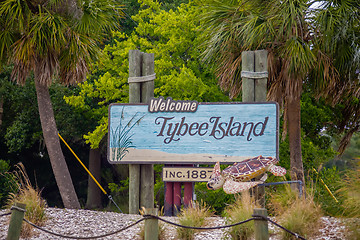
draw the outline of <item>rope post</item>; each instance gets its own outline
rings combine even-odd
[[[11,207],[11,211],[12,211],[10,222],[8,230],[7,240],[18,240],[20,237],[21,229],[24,216],[25,212],[26,205],[22,203],[15,202],[14,206]]]
[[[269,239],[268,224],[267,220],[263,219],[256,219],[258,220],[254,220],[255,232],[255,240],[267,240]],[[267,210],[263,208],[255,208],[254,211],[254,216],[260,216],[267,217]]]
[[[150,218],[145,220],[145,230],[144,239],[147,240],[158,240],[158,219],[152,218]],[[152,215],[157,216],[158,214],[158,209],[156,208],[146,208],[145,210],[145,214],[148,215]]]

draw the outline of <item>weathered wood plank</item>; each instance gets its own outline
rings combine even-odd
[[[254,79],[247,78],[243,77],[245,78],[242,78],[242,101],[245,102],[254,102],[255,100],[255,90]],[[246,71],[253,72],[255,68],[254,63],[255,65],[255,55],[253,51],[246,51],[242,52],[242,71]]]
[[[260,79],[254,79],[255,87],[255,102],[264,102],[266,101],[267,91],[267,77]],[[254,52],[255,56],[255,72],[267,72],[267,50],[258,50]]]
[[[129,214],[138,214],[139,209],[140,205],[140,198],[139,194],[140,190],[140,166],[131,164],[129,167]],[[129,50],[129,77],[137,77],[141,76],[141,52],[138,50]],[[129,103],[141,103],[141,83],[129,83]]]

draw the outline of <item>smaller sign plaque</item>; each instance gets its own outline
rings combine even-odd
[[[211,175],[213,171],[213,168],[201,167],[163,167],[162,176],[162,180],[165,182],[207,182],[210,178]]]

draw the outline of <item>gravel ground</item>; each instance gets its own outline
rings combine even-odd
[[[84,237],[97,236],[116,231],[141,219],[141,216],[137,215],[125,214],[110,212],[83,210],[60,209],[56,208],[46,208],[47,221],[44,226],[45,229],[61,234],[71,236],[79,236]],[[316,237],[310,239],[315,240],[332,240],[345,239],[344,234],[346,231],[344,220],[336,218],[327,217],[323,217],[320,230]],[[143,222],[128,229],[107,237],[97,238],[98,239],[119,239],[123,240],[132,239],[130,240],[140,239],[139,235]],[[224,239],[228,236],[223,228],[218,230],[205,231],[199,232],[195,234],[195,240],[207,240]],[[65,239],[34,229],[34,234],[29,240]],[[10,216],[2,216],[0,219],[0,239],[6,238]],[[177,239],[175,226],[167,224],[162,224],[165,231],[165,240]],[[207,226],[218,226],[225,225],[224,219],[219,217],[210,217],[207,222]],[[279,239],[278,232],[280,231],[269,224],[270,232],[273,233],[270,239],[275,240]],[[177,222],[177,217],[162,217],[170,222]],[[7,210],[0,210],[0,216],[9,211]]]

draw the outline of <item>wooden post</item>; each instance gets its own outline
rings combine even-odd
[[[129,53],[129,77],[137,77],[141,76],[142,67],[141,63],[142,55],[140,51],[138,50],[130,50]],[[130,83],[129,84],[129,103],[140,103],[141,101],[141,83],[139,82],[132,82]]]
[[[184,182],[183,185],[184,185],[183,198],[183,203],[185,208],[189,207],[190,206],[191,208],[191,203],[193,199],[193,195],[194,189],[193,182]],[[188,165],[182,165],[185,166],[190,167],[194,167],[193,163]]]
[[[158,240],[158,219],[146,219],[145,222],[145,230],[144,239],[147,240]],[[145,214],[157,216],[158,214],[158,209],[156,208],[146,208],[145,210]]]
[[[254,220],[255,232],[255,240],[268,240],[269,238],[268,226],[268,222],[265,220]],[[261,209],[254,209],[254,215],[258,215],[262,216],[267,217],[267,210],[263,208],[259,208]]]
[[[138,214],[140,206],[140,199],[139,195],[140,189],[140,164],[129,164],[129,214]],[[129,50],[129,77],[136,77],[141,76],[141,52],[138,50]],[[141,103],[141,97],[140,93],[141,89],[141,83],[129,83],[129,103]]]
[[[129,214],[137,214],[140,207],[150,208],[154,208],[154,172],[152,164],[129,164]],[[129,77],[137,77],[153,75],[154,73],[154,54],[143,53],[138,50],[129,50]],[[148,103],[150,99],[154,96],[154,80],[129,82],[129,103]]]
[[[142,53],[142,76],[147,76],[151,75],[155,73],[154,68],[154,54],[152,53]],[[154,97],[154,81],[146,81],[148,82],[143,82],[141,85],[141,102],[144,103],[148,103],[150,99],[150,98]]]
[[[255,92],[254,87],[255,89],[254,80],[246,77],[242,77],[242,101],[245,102],[254,102],[255,100]],[[251,72],[253,72],[255,68],[254,66],[255,62],[255,55],[253,51],[246,51],[242,52],[242,71]]]
[[[141,176],[140,179],[140,206],[147,208],[154,208],[154,173],[153,164],[141,164],[140,167]],[[154,74],[154,54],[150,53],[142,53],[142,76],[146,76]],[[154,98],[154,81],[149,81],[141,83],[141,103],[148,103],[153,96]]]
[[[174,201],[173,198],[173,186],[174,186],[173,182],[165,182],[165,186],[164,207],[164,215],[167,216],[173,216]]]
[[[174,203],[173,210],[173,215],[175,216],[180,212],[181,208],[181,182],[174,182],[173,185],[173,205]]]
[[[18,240],[20,237],[21,229],[26,207],[26,205],[21,203],[17,203],[17,201],[11,209],[12,211],[9,227],[8,230],[7,240]]]
[[[242,52],[242,98],[243,102],[265,102],[267,93],[267,50],[259,50],[255,51],[246,51]],[[252,192],[255,197],[256,201],[263,207],[265,206],[265,190],[264,186],[260,186],[255,188]],[[262,177],[260,176],[255,179],[258,180]]]
[[[184,207],[191,207],[191,203],[193,199],[192,200],[193,192],[193,182],[185,182],[184,185]]]
[[[257,78],[259,79],[254,79],[255,93],[255,102],[264,102],[266,101],[267,89],[267,78]],[[258,50],[254,52],[255,58],[255,72],[267,72],[267,50]],[[265,187],[263,186],[257,186],[255,189],[255,198],[260,206],[264,208],[265,206]],[[257,180],[261,178],[260,176]]]
[[[263,77],[265,78],[260,78],[254,79],[255,93],[255,102],[264,102],[266,101],[267,89],[267,77]],[[255,69],[254,67],[255,72],[267,72],[267,54],[268,54],[267,50],[258,50],[254,52],[255,60]]]

